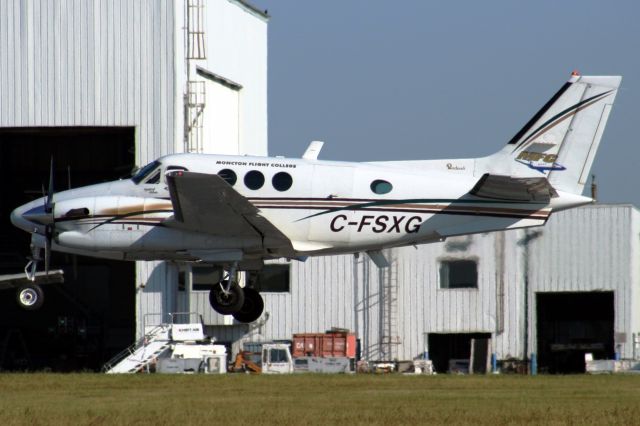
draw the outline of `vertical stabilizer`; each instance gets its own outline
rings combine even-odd
[[[587,179],[621,80],[621,76],[581,76],[574,72],[569,80],[525,125],[500,152],[479,160],[479,166],[486,168],[487,172],[526,177],[546,177],[554,188],[561,191],[581,195]]]

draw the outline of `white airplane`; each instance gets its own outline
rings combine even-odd
[[[12,224],[32,234],[32,259],[24,270],[33,281],[38,263],[43,259],[48,272],[50,250],[96,257],[127,260],[160,260],[203,263],[223,267],[229,274],[209,292],[212,308],[222,314],[232,314],[238,322],[252,322],[261,316],[264,302],[249,280],[243,289],[236,281],[236,271],[248,271],[250,277],[262,268],[264,260],[282,258],[303,260],[308,256],[366,252],[379,267],[387,266],[381,249],[441,241],[452,236],[544,225],[553,212],[592,203],[593,199],[581,195],[621,80],[619,76],[581,76],[574,72],[569,80],[500,151],[487,157],[468,159],[352,163],[316,160],[323,142],[313,142],[301,159],[193,154],[166,155],[142,168],[131,178],[54,193],[51,184],[47,196],[16,208],[11,215]],[[34,284],[20,288],[22,307],[32,308],[41,305],[42,291]]]

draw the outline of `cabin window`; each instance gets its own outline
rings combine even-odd
[[[273,187],[277,190],[283,192],[289,190],[292,185],[293,181],[292,176],[285,172],[279,172],[273,176],[272,181]]]
[[[224,180],[231,186],[235,185],[237,181],[237,176],[235,172],[233,170],[229,169],[223,169],[218,172],[218,176],[219,176]]]
[[[468,260],[444,260],[440,262],[440,288],[445,289],[460,289],[477,288],[478,284],[477,261],[473,259]]]
[[[133,179],[134,183],[138,184],[151,174],[154,170],[160,166],[160,164],[157,160],[153,162],[148,164],[139,170],[132,176],[132,181]]]
[[[264,292],[290,292],[290,264],[270,264],[264,266],[262,270],[257,274],[257,278],[254,287],[257,291]]]
[[[383,194],[387,194],[393,189],[392,184],[384,180],[375,180],[370,185],[371,189],[374,193],[382,195]]]
[[[255,190],[260,189],[264,184],[265,179],[263,174],[259,171],[254,170],[249,172],[245,175],[244,180],[245,186],[250,189]]]

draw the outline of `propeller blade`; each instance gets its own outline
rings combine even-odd
[[[45,241],[44,254],[45,272],[48,276],[50,265],[52,240],[54,232],[55,221],[54,216],[54,204],[53,200],[54,190],[54,159],[52,155],[50,163],[49,185],[45,201],[45,211],[50,217],[50,222],[45,227]]]
[[[45,209],[47,213],[51,213],[53,210],[53,205],[54,183],[54,160],[52,155],[50,165],[49,186],[46,198],[45,205]]]
[[[48,275],[50,269],[51,247],[51,237],[50,232],[45,232],[47,233],[44,252],[44,254],[45,274]],[[49,226],[47,226],[48,230]]]

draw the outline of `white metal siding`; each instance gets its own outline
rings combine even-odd
[[[632,231],[635,227],[633,220],[638,218],[638,212],[631,206],[619,206],[595,205],[554,215],[542,232],[542,237],[533,243],[529,276],[531,281],[530,338],[530,348],[536,348],[535,292],[566,292],[613,291],[615,316],[614,332],[627,334],[627,343],[620,346],[623,352],[629,356],[632,348],[630,343],[632,336],[633,292],[640,284],[634,277],[633,269],[637,267],[636,235]]]
[[[186,86],[184,13],[186,0],[28,0],[1,0],[0,5],[0,127],[97,126],[135,126],[136,162],[140,166],[160,156],[183,149],[183,94]],[[225,0],[205,1],[205,34],[209,59],[205,62],[208,67],[244,85],[243,97],[234,100],[242,113],[240,150],[245,153],[267,154],[266,90],[267,20],[237,3]],[[157,262],[137,262],[137,329],[140,333],[145,313],[166,313],[183,308],[185,300],[178,300],[176,285],[177,268]],[[224,109],[228,103],[213,94],[207,101],[211,111]],[[217,145],[231,144],[233,153],[238,151],[239,135],[234,141],[218,140]]]
[[[0,120],[0,127],[87,126],[136,126],[136,163],[141,164],[159,156],[175,151],[174,126],[176,110],[173,102],[175,78],[173,65],[175,25],[172,8],[166,7],[167,2],[156,0],[114,0],[110,1],[88,0],[29,0],[9,0],[0,2]]]
[[[536,351],[535,294],[542,291],[556,292],[614,290],[615,316],[615,333],[627,333],[627,344],[621,346],[624,356],[632,356],[631,333],[639,331],[636,322],[640,289],[637,255],[638,244],[638,211],[631,206],[596,205],[554,214],[545,227],[453,238],[441,243],[390,250],[398,278],[398,319],[396,327],[400,340],[396,353],[398,359],[412,359],[423,354],[425,333],[463,333],[484,332],[492,334],[492,346],[499,359],[522,358],[525,343],[524,318],[525,243],[527,235],[537,237],[530,240],[528,269],[529,291],[529,327],[528,352]],[[353,329],[362,340],[363,356],[368,359],[379,359],[385,355],[382,351],[381,307],[383,303],[378,270],[366,256],[332,256],[308,259],[306,263],[292,262],[292,292],[285,294],[264,294],[269,319],[257,337],[254,332],[250,339],[290,339],[294,332],[323,332],[334,326]],[[478,289],[460,289],[448,290],[439,288],[439,259],[459,259],[478,258]],[[503,297],[499,293],[499,276],[504,280]]]
[[[234,1],[208,1],[205,5],[206,46],[207,56],[204,67],[208,70],[242,85],[239,93],[240,127],[240,153],[251,155],[267,155],[267,139],[268,135],[267,108],[267,19]]]

